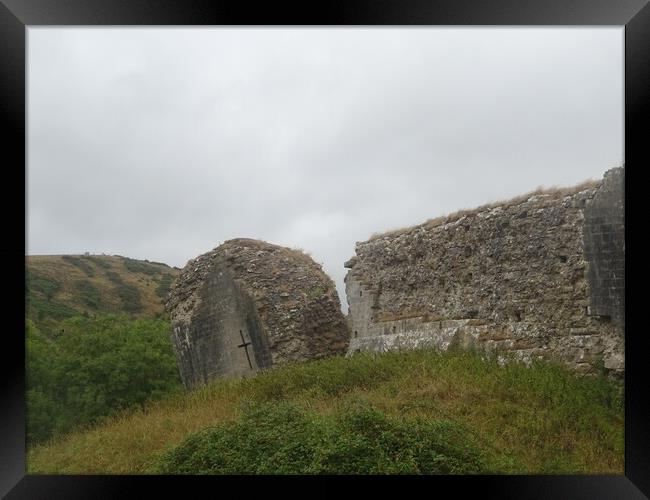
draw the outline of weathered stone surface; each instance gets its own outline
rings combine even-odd
[[[274,365],[345,353],[348,346],[349,334],[333,282],[311,258],[299,251],[252,239],[234,239],[188,262],[173,286],[166,307],[171,316],[172,338],[183,382],[188,388],[216,377],[235,377],[246,376]],[[238,347],[249,342],[248,346]]]
[[[624,171],[620,169],[606,172],[602,185],[584,210],[584,231],[585,257],[589,261],[588,278],[590,285],[591,298],[589,306],[589,314],[610,319],[624,329],[624,246],[625,242],[624,231]]]
[[[348,320],[351,333],[349,352],[435,345],[445,349],[454,344],[467,345],[513,352],[523,360],[538,358],[561,360],[581,372],[594,371],[599,364],[618,375],[624,372],[624,168],[609,170],[601,182],[565,190],[555,190],[465,212],[407,229],[378,236],[356,245],[356,255],[347,262],[346,290],[349,306]]]

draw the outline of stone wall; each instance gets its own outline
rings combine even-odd
[[[445,349],[452,345],[469,346],[510,352],[524,360],[539,358],[561,360],[580,372],[593,372],[603,367],[617,374],[623,373],[624,272],[623,169],[608,170],[603,181],[566,190],[552,190],[457,214],[400,231],[384,234],[356,244],[356,256],[347,262],[346,290],[349,306],[348,320],[351,332],[350,351],[407,348],[434,345]]]
[[[625,242],[624,231],[624,171],[620,169],[607,172],[601,186],[585,209],[584,237],[586,257],[589,263],[588,270],[588,278],[591,293],[590,310],[591,315],[609,318],[617,325],[624,327],[624,246]]]
[[[187,388],[217,377],[238,377],[250,375],[275,365],[345,353],[348,346],[349,334],[333,282],[311,258],[301,252],[256,240],[237,239],[226,242],[212,251],[188,262],[172,287],[166,307],[170,313],[172,326],[172,339],[182,379]]]

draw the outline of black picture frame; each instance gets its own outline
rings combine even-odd
[[[229,486],[246,487],[271,481],[318,483],[318,494],[337,490],[339,481],[353,481],[384,489],[390,485],[404,491],[406,479],[427,496],[450,490],[456,498],[467,494],[503,498],[577,498],[593,499],[646,498],[650,495],[650,414],[645,380],[646,368],[645,330],[633,328],[640,313],[635,294],[626,293],[625,456],[625,476],[462,476],[350,478],[307,477],[291,478],[236,478],[149,476],[53,476],[25,475],[24,340],[24,300],[18,291],[24,284],[25,219],[18,218],[21,206],[26,209],[25,188],[26,161],[25,112],[26,29],[31,26],[170,25],[322,25],[414,25],[625,26],[625,90],[626,290],[631,290],[640,279],[632,263],[639,261],[641,235],[629,230],[637,213],[644,213],[634,192],[643,188],[640,179],[644,165],[650,165],[642,127],[650,115],[650,7],[647,0],[354,0],[294,4],[269,2],[252,5],[243,1],[103,0],[0,0],[0,105],[3,129],[5,193],[0,197],[9,231],[1,252],[6,265],[4,290],[9,294],[4,303],[5,323],[0,371],[0,494],[10,498],[123,498],[138,488],[154,488],[178,495],[206,486],[217,495]]]

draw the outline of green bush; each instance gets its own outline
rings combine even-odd
[[[99,291],[90,281],[86,280],[82,280],[75,283],[75,287],[81,294],[80,298],[84,304],[94,309],[98,308],[101,302],[101,295]]]
[[[63,255],[62,258],[65,261],[81,269],[87,276],[91,277],[95,275],[94,267],[82,258],[69,255]]]
[[[127,270],[134,272],[142,273],[148,275],[153,275],[159,272],[158,268],[147,263],[133,259],[128,258],[124,258],[123,262]]]
[[[115,271],[105,271],[106,276],[111,282],[115,284],[115,291],[122,302],[122,309],[128,313],[136,313],[142,311],[142,302],[140,296],[140,291],[137,286],[125,283]]]
[[[139,313],[142,309],[141,297],[139,289],[134,285],[126,283],[122,280],[119,274],[114,271],[110,271],[106,270],[105,275],[110,281],[116,285],[115,290],[122,303],[122,310],[128,313]]]
[[[104,258],[97,256],[84,256],[83,258],[88,260],[93,263],[105,269],[111,269],[111,265],[109,261],[105,258]]]
[[[320,393],[327,395],[337,395],[355,389],[369,389],[377,386],[403,369],[400,365],[401,360],[390,353],[385,354],[381,363],[377,362],[378,355],[374,353],[361,353],[355,357],[355,362],[351,363],[345,357],[337,357],[313,361],[309,363],[298,363],[283,370],[269,370],[261,376],[243,380],[242,387],[255,401],[279,401],[303,392]]]
[[[48,301],[36,296],[30,295],[27,300],[27,306],[28,316],[33,319],[37,318],[41,320],[48,318],[59,320],[71,317],[80,313],[76,310],[64,304],[54,301]]]
[[[146,259],[144,259],[144,262],[160,266],[163,266],[167,268],[170,268],[170,266],[162,262],[152,261],[150,261]]]
[[[105,273],[106,277],[113,283],[118,285],[124,283],[119,275],[119,274],[114,271],[110,270],[106,270]]]
[[[473,474],[483,472],[486,468],[482,454],[461,425],[450,421],[407,420],[390,417],[364,403],[356,402],[347,405],[332,415],[319,415],[288,402],[273,404],[249,404],[244,407],[241,419],[234,423],[217,426],[192,435],[160,458],[158,472],[169,474]]]
[[[121,410],[138,406],[152,399],[157,399],[181,387],[175,358],[169,338],[169,324],[162,320],[141,319],[135,320],[123,316],[99,315],[92,318],[78,316],[61,322],[62,334],[54,340],[47,339],[28,319],[26,330],[27,435],[29,443],[41,441],[55,435],[65,433],[77,427],[94,423]]]
[[[28,292],[36,292],[44,295],[47,300],[51,300],[56,292],[60,291],[61,284],[54,280],[33,272],[26,272],[26,288]]]
[[[158,286],[156,290],[156,294],[162,299],[165,299],[169,293],[171,284],[173,280],[173,276],[169,274],[164,273],[161,278]]]
[[[130,313],[137,313],[142,310],[142,306],[140,292],[136,286],[131,284],[122,283],[116,286],[116,290],[119,297],[122,302],[122,307],[125,312]]]

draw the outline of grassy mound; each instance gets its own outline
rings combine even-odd
[[[623,385],[602,377],[580,377],[555,364],[539,362],[529,367],[513,362],[502,366],[494,359],[472,352],[411,351],[332,358],[274,369],[245,380],[218,380],[204,387],[149,404],[146,408],[121,414],[95,428],[65,436],[28,450],[28,473],[163,473],[410,473],[623,474]]]

